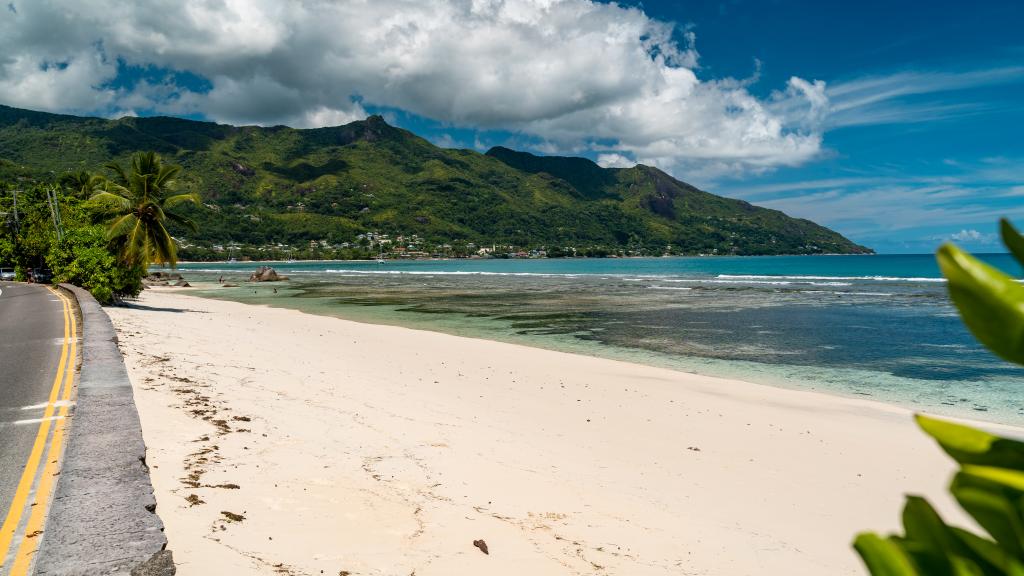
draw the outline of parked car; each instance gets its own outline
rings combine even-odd
[[[48,283],[52,282],[53,278],[52,271],[45,269],[40,269],[36,268],[38,269],[33,269],[33,277],[35,282],[40,283]]]
[[[0,280],[7,281],[14,281],[16,276],[14,268],[0,268]]]

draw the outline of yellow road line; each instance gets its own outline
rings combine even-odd
[[[51,420],[54,410],[54,405],[57,399],[69,360],[68,352],[70,323],[69,302],[62,298],[64,322],[64,339],[57,371],[46,408],[30,454],[18,484],[7,515],[0,529],[0,568],[2,568],[15,533],[20,522],[37,472],[49,432]]]
[[[35,553],[37,552],[49,509],[49,503],[53,493],[53,483],[60,469],[60,459],[62,455],[65,425],[76,369],[75,362],[77,358],[77,339],[73,337],[71,343],[70,359],[65,366],[64,388],[62,398],[64,402],[59,411],[59,417],[55,423],[53,435],[47,454],[46,463],[35,493],[35,501],[25,531],[25,535],[16,553],[9,576],[27,576]],[[73,312],[70,316],[71,322],[71,334],[77,336],[77,325]],[[58,291],[57,295],[70,307],[70,301]]]
[[[8,576],[27,576],[33,556],[38,549],[40,538],[47,514],[49,498],[53,491],[53,483],[59,468],[60,448],[63,442],[64,420],[57,422],[54,430],[52,442],[47,453],[47,462],[45,466],[36,491],[38,497],[33,506],[30,517],[25,529],[25,534],[15,555],[11,570]]]

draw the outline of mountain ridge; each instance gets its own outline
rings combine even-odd
[[[189,214],[200,224],[200,234],[187,236],[190,243],[207,244],[232,241],[255,245],[323,240],[329,243],[354,242],[359,234],[372,231],[415,235],[435,244],[596,247],[611,253],[654,254],[773,254],[872,253],[837,233],[812,222],[702,191],[654,167],[604,168],[585,158],[541,156],[496,146],[484,154],[472,150],[442,149],[409,131],[388,124],[380,115],[339,126],[309,129],[229,125],[171,117],[127,117],[113,120],[31,111],[0,105],[0,180],[53,177],[81,170],[97,170],[110,159],[123,160],[137,150],[154,150],[184,167],[181,188],[201,193],[206,206]]]

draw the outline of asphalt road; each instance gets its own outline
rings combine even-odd
[[[0,285],[0,523],[6,515],[39,429],[38,419],[42,417],[54,382],[60,358],[64,333],[63,303],[48,289],[43,286],[2,281]]]

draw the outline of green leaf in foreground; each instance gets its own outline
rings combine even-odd
[[[932,436],[949,455],[962,465],[988,466],[1020,471],[1024,471],[1024,443],[1018,441],[1000,437],[971,427],[918,414],[915,418],[918,424],[928,435]]]
[[[955,476],[951,491],[961,505],[995,540],[1002,548],[1018,558],[1024,557],[1024,472],[988,466],[964,466],[962,470]]]
[[[1024,576],[1024,442],[1000,437],[981,430],[916,414],[917,423],[961,466],[949,490],[959,504],[984,530],[984,535],[947,525],[929,503],[918,497],[908,497],[903,516],[904,534],[886,538],[868,533],[859,535],[853,545],[873,576],[927,575],[932,576]],[[1024,287],[1008,276],[948,243],[940,248],[936,257],[949,284],[949,292],[966,325],[983,344],[1007,360],[1024,365]],[[1024,239],[1005,218],[1001,223],[1003,240],[1018,261],[1024,264]]]
[[[885,539],[875,534],[866,533],[858,535],[854,543],[854,547],[861,556],[873,576],[921,576],[910,559],[899,544],[890,539]]]
[[[1012,224],[1005,218],[1000,219],[1000,231],[1003,242],[1017,261],[1024,266],[1024,239]]]
[[[1003,358],[1019,364],[1024,363],[1024,287],[1008,275],[982,262],[951,244],[946,244],[939,249],[937,257],[942,273],[948,278],[950,295],[960,312],[965,323],[971,331],[984,345]]]

